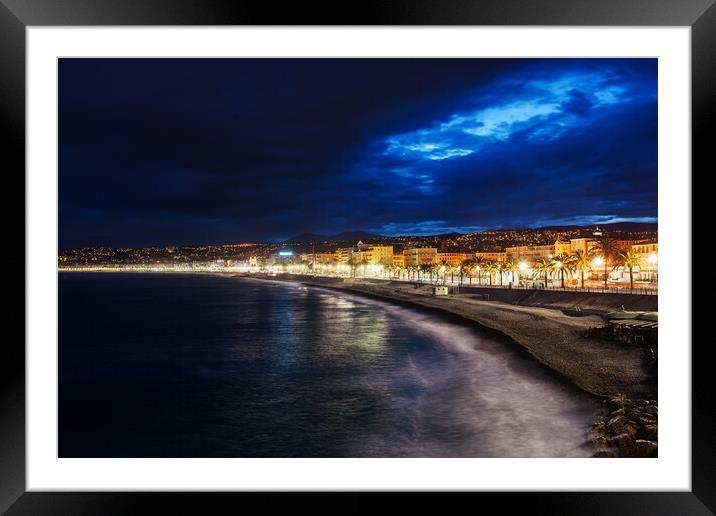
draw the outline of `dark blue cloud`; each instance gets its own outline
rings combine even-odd
[[[657,107],[656,60],[634,60],[324,59],[60,60],[60,246],[135,245],[277,239],[304,231],[328,233],[361,228],[388,234],[421,234],[571,222],[587,224],[612,220],[655,220],[657,209]]]

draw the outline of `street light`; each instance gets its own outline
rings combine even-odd
[[[598,267],[604,264],[603,258],[601,256],[597,256],[593,261],[594,265]]]

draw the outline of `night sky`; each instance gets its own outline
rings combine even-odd
[[[61,249],[98,245],[133,246],[278,241],[306,231],[328,235],[353,229],[388,235],[418,235],[559,224],[585,225],[625,220],[655,222],[657,215],[657,60],[649,59],[61,59],[59,67],[59,231]]]

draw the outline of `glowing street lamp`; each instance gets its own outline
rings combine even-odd
[[[649,262],[653,264],[657,263],[658,259],[657,255],[653,253],[649,255],[648,260]]]
[[[519,264],[519,268],[521,271],[525,271],[528,269],[528,265],[526,262],[522,261]]]
[[[598,256],[593,260],[593,264],[598,267],[602,266],[604,263],[603,258],[600,256]]]

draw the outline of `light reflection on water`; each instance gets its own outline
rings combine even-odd
[[[500,342],[471,327],[428,313],[346,293],[282,283],[197,276],[127,275],[119,282],[116,275],[61,275],[60,291],[60,456],[218,456],[471,457],[588,456],[592,453],[583,444],[587,427],[598,409],[596,401],[563,384],[509,343]],[[86,406],[94,407],[93,417],[88,417]]]

